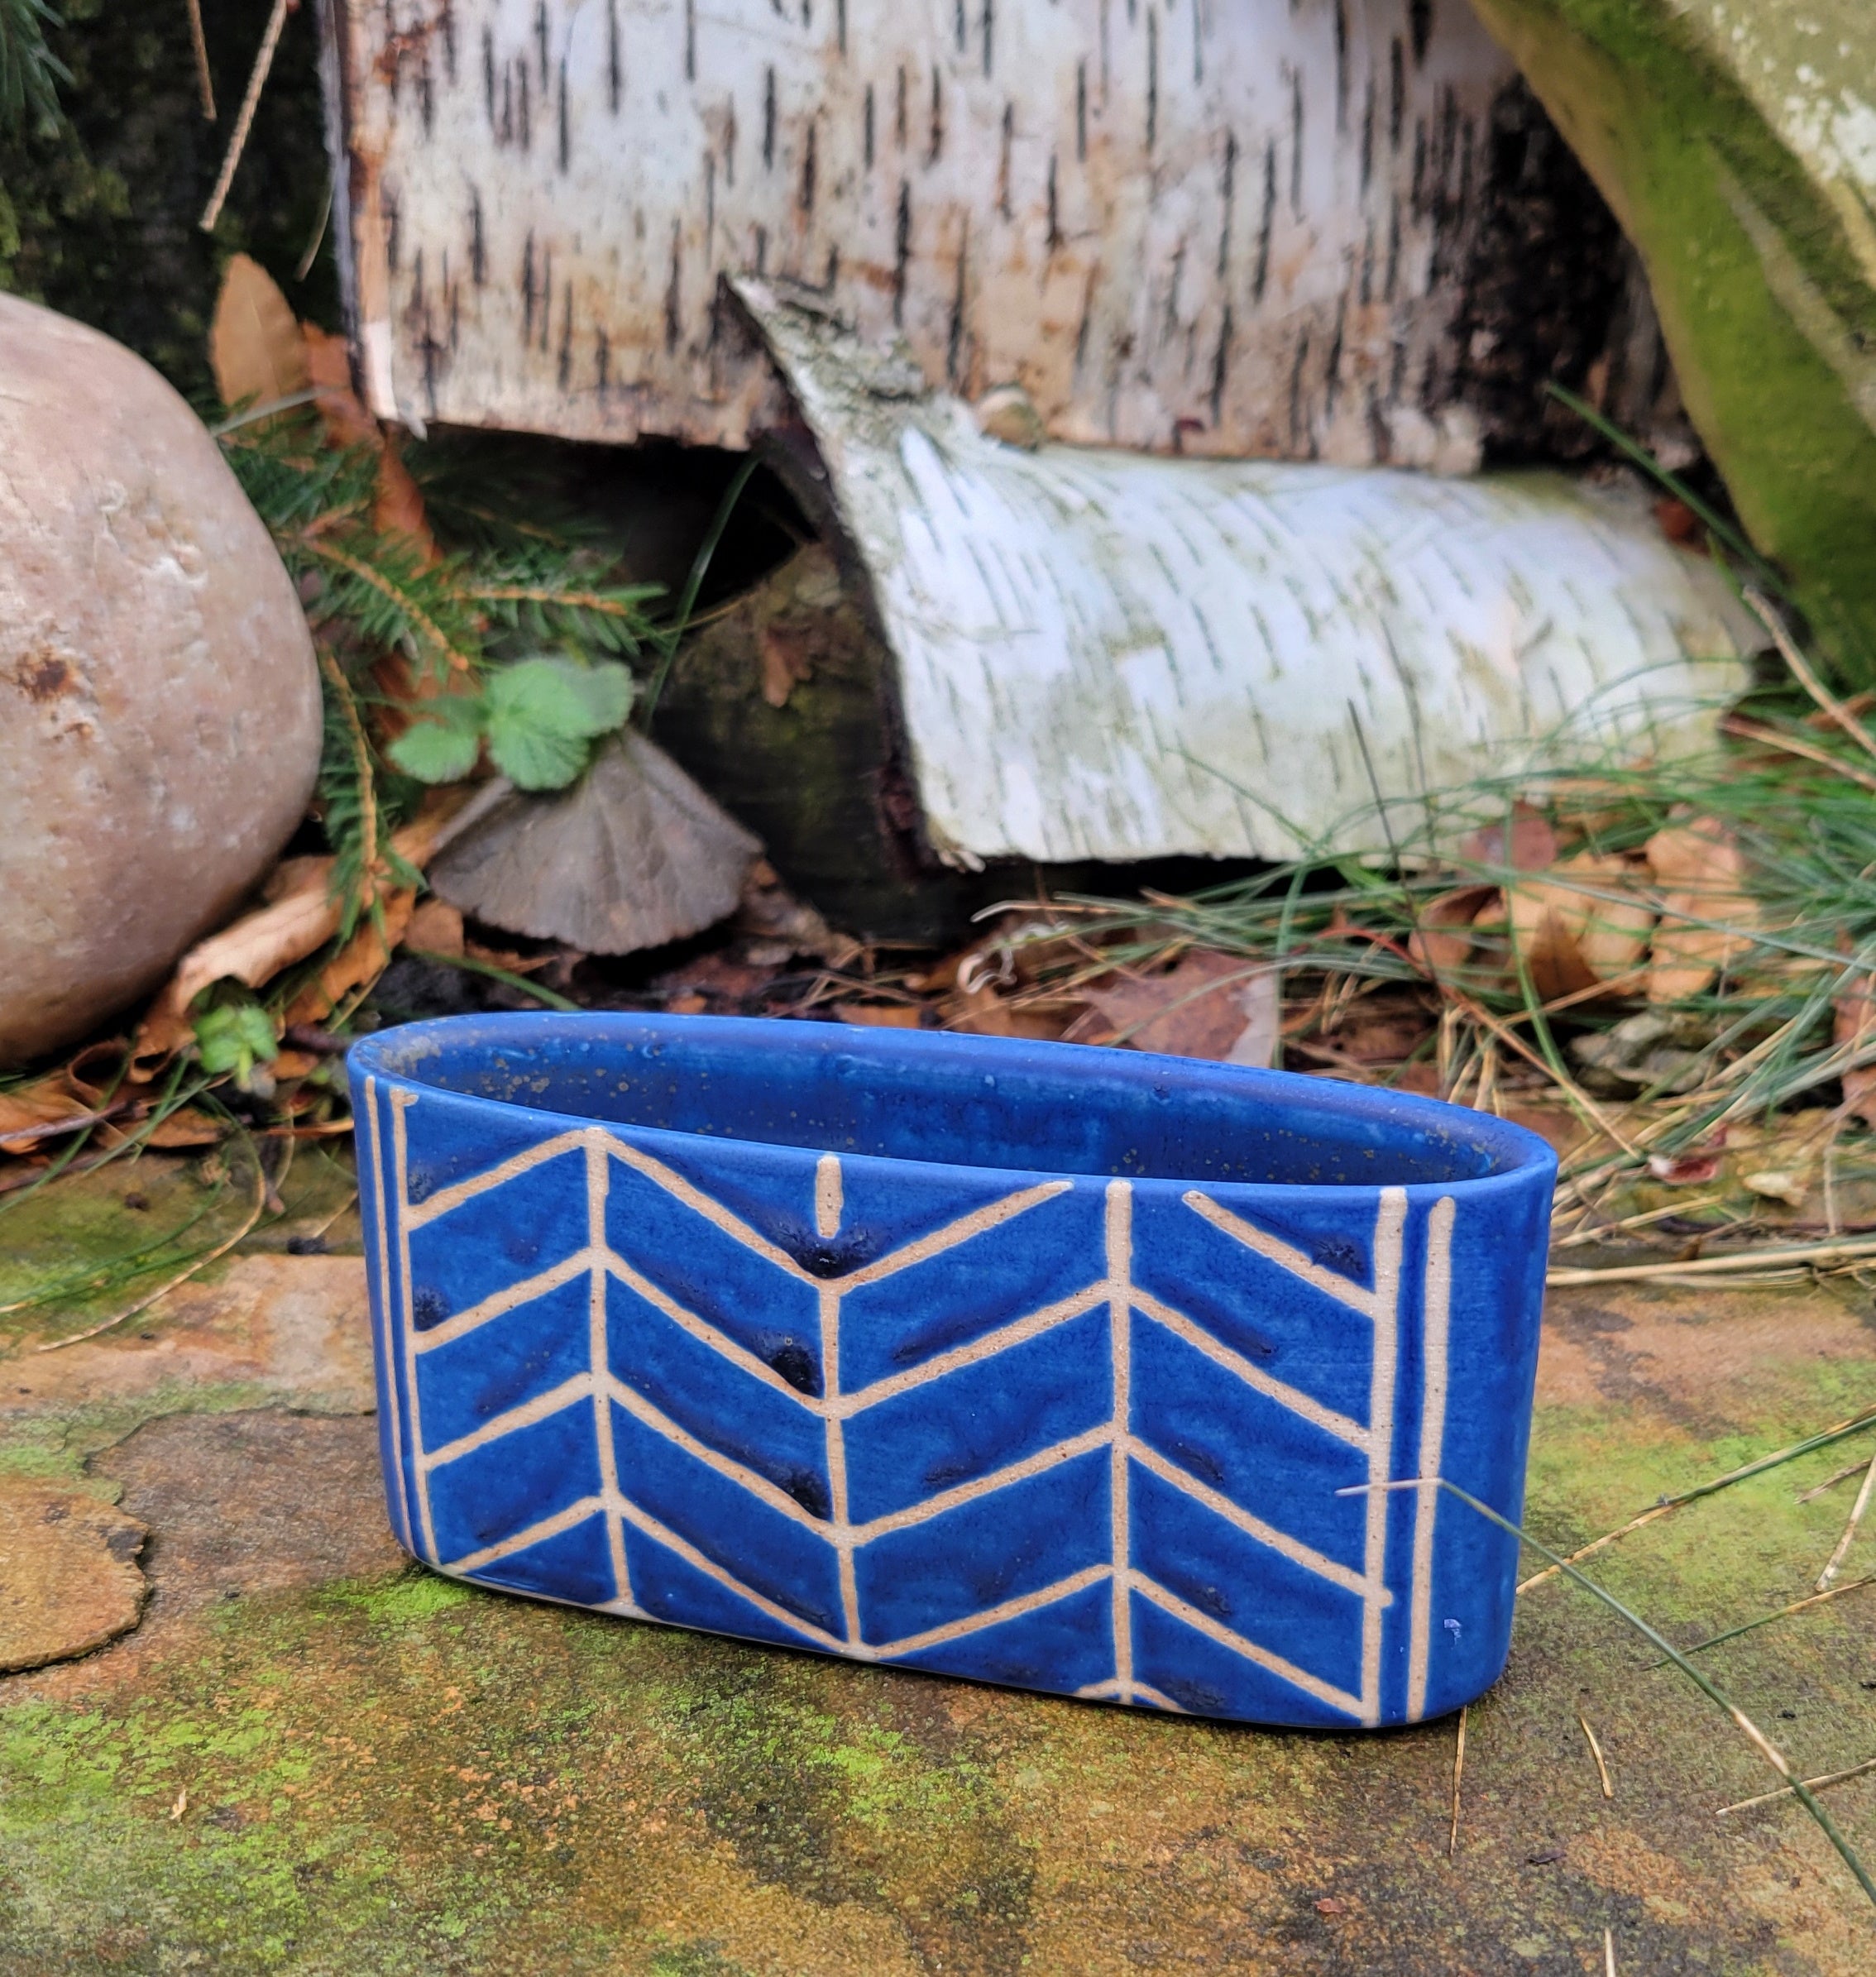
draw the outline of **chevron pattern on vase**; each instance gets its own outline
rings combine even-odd
[[[419,1094],[365,1084],[392,1516],[408,1549],[448,1574],[625,1616],[1127,1704],[1333,1726],[1421,1716],[1426,1710],[1437,1488],[1395,1497],[1373,1486],[1441,1470],[1454,1199],[1437,1199],[1405,1271],[1406,1190],[1375,1187],[1370,1240],[1299,1247],[1200,1191],[798,1152],[697,1140],[653,1154],[603,1124],[544,1132],[467,1174],[425,1159]],[[1169,1301],[1154,1248],[1198,1242],[1226,1290]],[[1405,1697],[1383,1710],[1383,1627],[1405,1603]],[[1401,1413],[1402,1335],[1409,1300],[1418,1324],[1411,1407]]]

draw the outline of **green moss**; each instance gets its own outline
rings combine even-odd
[[[0,1970],[101,1971],[607,1973],[609,1977],[910,1977],[917,1971],[1062,1977],[1145,1968],[1358,1967],[1372,1977],[1419,1977],[1464,1946],[1471,1968],[1587,1968],[1613,1926],[1621,1969],[1854,1971],[1868,1925],[1800,1820],[1716,1824],[1711,1808],[1761,1788],[1763,1766],[1722,1718],[1591,1601],[1554,1585],[1523,1601],[1511,1672],[1472,1715],[1462,1866],[1444,1859],[1451,1725],[1363,1739],[1266,1733],[988,1690],[644,1626],[497,1596],[414,1569],[298,1593],[229,1601],[56,1680],[0,1684]],[[1651,1400],[1546,1410],[1537,1427],[1529,1522],[1553,1539],[1591,1536],[1653,1500],[1840,1415],[1866,1367],[1797,1350],[1719,1421]],[[1603,1556],[1597,1570],[1650,1617],[1691,1640],[1804,1591],[1847,1513],[1843,1491],[1802,1507],[1795,1493],[1869,1444],[1850,1443],[1681,1511]],[[1714,1673],[1809,1766],[1823,1770],[1867,1751],[1869,1595],[1859,1594],[1715,1652]],[[1606,1741],[1618,1797],[1604,1802],[1577,1723],[1582,1709]],[[1865,1835],[1876,1794],[1840,1793],[1840,1816]],[[1802,1880],[1807,1908],[1778,1907]]]
[[[1787,567],[1822,642],[1858,684],[1876,682],[1876,435],[1845,385],[1842,366],[1876,344],[1876,302],[1828,199],[1769,128],[1742,89],[1663,0],[1479,0],[1480,15],[1508,46],[1642,252],[1688,409],[1759,547]]]

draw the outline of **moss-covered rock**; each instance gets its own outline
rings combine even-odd
[[[1861,0],[1476,0],[1477,12],[1510,49],[1643,254],[1686,404],[1758,546],[1788,568],[1820,638],[1845,671],[1862,683],[1876,677],[1876,10]]]

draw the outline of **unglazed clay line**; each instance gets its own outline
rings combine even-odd
[[[387,1492],[393,1506],[395,1534],[407,1549],[412,1549],[410,1514],[404,1474],[400,1387],[402,1355],[391,1349],[384,1353],[385,1383],[388,1398],[388,1432],[392,1456],[391,1473],[386,1482],[395,1481],[395,1488]],[[391,1275],[376,1079],[367,1078],[364,1085],[376,1234],[379,1283],[385,1288],[385,1302],[389,1304]],[[389,1309],[380,1314],[387,1348],[394,1347],[397,1320]]]
[[[1127,1452],[1146,1468],[1176,1491],[1296,1564],[1360,1598],[1376,1597],[1383,1606],[1391,1602],[1393,1596],[1383,1585],[1373,1585],[1360,1573],[1264,1521],[1169,1460],[1152,1446],[1134,1437],[1127,1443]]]
[[[414,1485],[417,1496],[424,1556],[433,1564],[439,1563],[423,1456],[424,1449],[413,1309],[406,1114],[417,1102],[416,1094],[395,1089],[391,1095],[396,1199],[399,1209],[399,1266],[400,1277],[403,1358],[407,1385],[414,1457]]]
[[[925,1262],[1071,1190],[1074,1184],[1066,1180],[1041,1184],[975,1209],[936,1232],[912,1242],[839,1280],[844,1290],[858,1288],[879,1281]]]
[[[942,1378],[966,1366],[998,1356],[1060,1324],[1098,1308],[1111,1295],[1109,1284],[1098,1281],[1079,1292],[1015,1320],[972,1342],[939,1355],[905,1372],[888,1376],[840,1398],[837,1409],[842,1417],[849,1419],[888,1400]]]
[[[1034,1592],[869,1650],[873,1658],[886,1662],[958,1640],[1055,1604],[1110,1577],[1112,1567],[1104,1563],[1086,1568]]]
[[[1372,1242],[1375,1304],[1370,1401],[1369,1490],[1366,1502],[1366,1577],[1371,1590],[1364,1601],[1362,1673],[1362,1720],[1371,1726],[1379,1721],[1383,1620],[1382,1602],[1374,1596],[1385,1580],[1390,1498],[1385,1486],[1391,1478],[1392,1443],[1400,1338],[1401,1278],[1407,1202],[1405,1189],[1392,1185],[1381,1190]]]
[[[816,1233],[825,1240],[837,1235],[844,1207],[844,1179],[839,1156],[829,1152],[820,1156],[816,1170]]]
[[[514,1155],[493,1167],[437,1191],[420,1203],[406,1203],[402,1218],[409,1228],[420,1228],[447,1214],[463,1204],[512,1180],[553,1159],[577,1149],[586,1142],[588,1129],[578,1128],[552,1137]],[[395,1094],[407,1103],[414,1101],[414,1094],[401,1093]]]
[[[1379,1255],[1375,1257],[1375,1283],[1371,1290],[1316,1263],[1308,1256],[1228,1210],[1199,1191],[1190,1190],[1182,1198],[1185,1204],[1208,1222],[1247,1247],[1341,1304],[1377,1321],[1390,1309],[1390,1288],[1382,1283]],[[1382,1190],[1383,1198],[1403,1193],[1400,1189]]]
[[[958,1485],[905,1508],[850,1527],[850,1544],[857,1548],[896,1531],[916,1527],[964,1505],[997,1493],[1059,1466],[1062,1462],[1108,1448],[1113,1439],[1112,1424],[1104,1421],[1079,1435],[1069,1438],[995,1472]]]
[[[863,1645],[853,1648],[838,1636],[815,1625],[753,1589],[687,1539],[627,1498],[620,1507],[625,1520],[692,1567],[766,1616],[828,1651],[856,1659],[872,1659],[872,1651]]]
[[[581,1372],[489,1420],[475,1429],[433,1451],[424,1453],[418,1458],[420,1467],[427,1475],[509,1435],[551,1418],[594,1395],[596,1386],[591,1372]]]
[[[625,1165],[736,1242],[796,1281],[817,1285],[821,1281],[804,1269],[797,1261],[711,1197],[655,1158],[629,1146],[601,1127],[586,1129],[591,1138]]]
[[[815,1516],[771,1480],[713,1448],[669,1417],[641,1394],[612,1374],[602,1373],[598,1389],[644,1426],[785,1518],[831,1543],[829,1520]]]
[[[1130,1294],[1133,1307],[1145,1316],[1169,1330],[1247,1385],[1327,1434],[1366,1453],[1371,1438],[1366,1426],[1321,1404],[1304,1392],[1267,1374],[1186,1317],[1136,1286]]]
[[[837,1413],[840,1400],[840,1291],[830,1285],[822,1286],[819,1295],[820,1333],[825,1400],[824,1448],[830,1486],[832,1539],[839,1553],[838,1564],[845,1637],[849,1646],[862,1640],[861,1619],[850,1524],[844,1426]]]
[[[1110,1678],[1085,1685],[1074,1692],[1078,1699],[1100,1701],[1144,1701],[1169,1713],[1186,1714],[1190,1713],[1161,1691],[1135,1678],[1129,1685],[1129,1696],[1122,1697],[1117,1679]]]
[[[492,1295],[423,1332],[410,1326],[416,1355],[423,1355],[452,1343],[485,1324],[543,1296],[589,1273],[595,1261],[591,1250],[582,1247],[550,1268]]]
[[[608,1331],[608,1285],[605,1213],[610,1173],[605,1146],[589,1135],[586,1143],[586,1171],[588,1214],[588,1331],[589,1372],[602,1496],[605,1501],[610,1559],[614,1576],[615,1601],[631,1603],[632,1593],[623,1536],[623,1505],[610,1401],[600,1378],[603,1371],[610,1378]]]
[[[605,1510],[602,1497],[594,1495],[583,1497],[555,1514],[479,1550],[442,1564],[440,1569],[457,1576],[474,1573],[506,1558],[567,1531]]]
[[[1229,1629],[1203,1611],[1137,1571],[1128,1575],[1133,1589],[1172,1616],[1242,1658],[1264,1668],[1319,1701],[1358,1721],[1365,1719],[1362,1699],[1318,1678]]]
[[[1455,1199],[1448,1195],[1436,1202],[1429,1217],[1423,1324],[1424,1361],[1417,1476],[1433,1480],[1443,1473],[1444,1426],[1448,1391],[1452,1236],[1457,1209]],[[1407,1716],[1413,1721],[1424,1717],[1429,1669],[1435,1529],[1441,1491],[1436,1481],[1428,1480],[1417,1491],[1412,1563]]]
[[[825,1413],[823,1403],[815,1396],[806,1395],[783,1379],[766,1362],[704,1319],[687,1309],[636,1271],[614,1251],[605,1255],[606,1269],[614,1278],[713,1352],[807,1412],[819,1416]]]
[[[1130,1485],[1127,1446],[1131,1438],[1131,1362],[1132,1189],[1127,1182],[1115,1180],[1107,1188],[1104,1236],[1108,1279],[1113,1410],[1108,1433],[1110,1451],[1110,1515],[1111,1621],[1117,1699],[1127,1704],[1134,1699],[1132,1609],[1127,1577],[1131,1562]]]

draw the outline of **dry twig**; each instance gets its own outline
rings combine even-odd
[[[1461,1814],[1461,1791],[1465,1755],[1469,1705],[1462,1705],[1459,1716],[1451,1789],[1451,1813],[1447,1853],[1449,1860],[1454,1857]]]
[[[1872,1408],[1831,1428],[1675,1496],[1665,1497],[1621,1526],[1602,1535],[1519,1583],[1516,1590],[1520,1595],[1566,1568],[1683,1505],[1858,1432],[1876,1422],[1876,1408]]]
[[[265,1168],[256,1149],[256,1185],[253,1204],[240,1228],[230,1237],[199,1257],[154,1290],[112,1317],[83,1331],[35,1346],[34,1352],[41,1353],[56,1350],[95,1338],[141,1313],[237,1245],[254,1229],[266,1208],[268,1186]]]
[[[1602,1749],[1596,1735],[1582,1712],[1578,1711],[1578,1721],[1594,1759],[1601,1783],[1602,1795],[1606,1800],[1612,1800],[1614,1796],[1613,1786]]]
[[[269,74],[291,0],[275,1],[217,182],[199,224],[202,232],[212,232],[217,223],[246,145],[257,105]]]
[[[1872,1456],[1846,1525],[1828,1562],[1816,1582],[1816,1592],[1822,1592],[1829,1588],[1850,1549],[1870,1500],[1873,1486],[1876,1486],[1876,1456]]]
[[[1813,1790],[1826,1788],[1859,1776],[1876,1769],[1876,1756],[1858,1764],[1837,1772],[1802,1781],[1806,1789]],[[1718,1808],[1716,1816],[1720,1817],[1774,1802],[1792,1793],[1794,1788],[1788,1784],[1783,1788]]]

